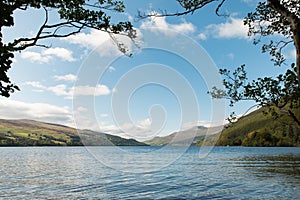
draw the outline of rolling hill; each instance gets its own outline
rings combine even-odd
[[[156,137],[144,143],[155,146],[171,145],[176,146],[185,146],[190,144],[200,146],[204,145],[231,146],[300,146],[300,128],[287,113],[281,113],[277,119],[275,119],[270,115],[265,115],[264,113],[267,108],[261,108],[241,118],[236,122],[223,129],[221,133],[219,127],[210,128],[209,130],[205,127],[195,127],[191,129],[174,133],[164,137]],[[300,108],[294,108],[294,112],[300,119]],[[196,130],[195,138],[193,138],[193,134]],[[207,136],[204,144],[204,138],[207,133]]]
[[[100,146],[110,146],[114,145],[121,146],[136,146],[147,145],[132,139],[126,139],[116,136],[104,133],[96,132],[89,130],[80,130],[62,125],[42,122],[30,120],[10,120],[0,119],[0,146],[79,146],[83,145]]]
[[[270,115],[264,115],[264,111],[268,108],[263,107],[241,118],[236,122],[223,130],[219,139],[217,145],[226,146],[226,145],[235,146],[300,146],[300,126],[297,125],[287,113],[281,113],[278,118],[279,119],[275,119]],[[294,113],[300,117],[300,108],[294,108]]]
[[[175,132],[167,136],[161,137],[156,137],[143,143],[132,139],[126,139],[105,133],[97,132],[89,130],[79,130],[69,127],[61,125],[35,121],[31,120],[10,120],[0,119],[0,146],[68,146],[88,145],[97,146],[109,146],[113,145],[124,146],[137,146],[146,145],[157,146],[170,145],[174,146],[203,145],[204,138],[207,136],[205,145],[232,146],[300,146],[300,127],[285,113],[281,113],[278,119],[274,120],[272,116],[263,114],[266,108],[261,108],[239,119],[238,121],[224,129],[220,134],[221,127],[215,127],[208,129],[207,127],[199,126],[187,130]],[[300,117],[300,108],[295,108],[294,112]],[[214,143],[218,139],[217,144]]]
[[[144,142],[147,144],[153,146],[161,146],[165,145],[178,146],[185,146],[194,145],[198,142],[201,141],[205,138],[206,134],[207,136],[214,135],[222,130],[221,127],[217,127],[209,128],[202,126],[198,126],[182,131],[175,132],[167,136],[161,137],[156,137],[150,140]]]

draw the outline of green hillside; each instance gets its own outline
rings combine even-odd
[[[8,120],[0,119],[0,146],[69,146],[79,146],[83,145],[109,146],[113,145],[124,146],[134,146],[147,145],[132,139],[126,139],[116,136],[110,135],[105,133],[101,133],[88,130],[79,130],[58,124],[54,124],[35,121],[29,120]]]
[[[195,145],[202,146],[205,136],[206,138],[205,145],[232,146],[300,146],[300,128],[287,113],[281,112],[279,116],[276,120],[270,115],[265,115],[264,112],[268,108],[261,108],[241,118],[235,123],[224,129],[221,133],[219,132],[220,128],[216,127],[208,129],[205,127],[195,127],[188,130],[176,132],[170,135],[163,137],[156,137],[144,143],[154,146],[170,145],[177,146]],[[294,108],[293,112],[300,118],[300,108]],[[196,135],[191,134],[191,132],[195,132],[196,129]],[[216,145],[214,141],[218,141]]]
[[[226,128],[222,131],[221,135],[217,144],[218,145],[227,146],[225,145],[236,146],[296,146],[300,146],[300,127],[289,117],[287,113],[281,113],[278,119],[274,119],[269,115],[264,115],[263,112],[266,108],[261,108],[241,118],[235,123]],[[298,108],[293,110],[300,119],[300,109]]]

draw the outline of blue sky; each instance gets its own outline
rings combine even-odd
[[[176,17],[155,17],[139,20],[135,18],[138,10],[146,13],[165,8],[169,12],[174,12],[182,10],[175,1],[136,1],[125,1],[126,13],[113,16],[113,20],[131,20],[139,32],[139,49],[126,38],[118,36],[118,40],[124,42],[134,53],[132,58],[121,55],[106,33],[93,30],[86,30],[80,34],[63,39],[49,39],[42,42],[52,46],[48,49],[33,47],[15,55],[13,66],[9,73],[12,80],[21,87],[21,91],[15,93],[8,99],[1,97],[0,117],[14,119],[25,118],[57,123],[95,130],[99,130],[125,137],[133,137],[140,140],[144,140],[159,135],[165,135],[174,131],[187,128],[196,125],[213,126],[222,124],[229,112],[235,110],[239,114],[243,114],[252,103],[242,102],[233,108],[229,108],[226,102],[211,100],[207,92],[213,84],[218,85],[221,79],[216,72],[220,68],[225,68],[233,69],[245,63],[250,78],[255,78],[261,76],[273,76],[286,70],[287,66],[280,67],[274,67],[268,54],[261,54],[259,46],[252,45],[252,39],[247,36],[247,30],[242,21],[247,12],[253,10],[256,0],[241,0],[225,4],[221,12],[229,14],[228,18],[216,16],[214,12],[216,4],[210,5],[206,8],[191,15]],[[43,11],[32,9],[28,11],[19,11],[15,13],[15,27],[4,29],[4,41],[10,41],[16,37],[33,35],[43,21]],[[287,48],[284,52],[287,58],[287,63],[293,62],[295,58],[293,46]],[[57,21],[57,15],[53,11],[50,18],[53,22]]]

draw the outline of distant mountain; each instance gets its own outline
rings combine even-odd
[[[104,133],[87,130],[77,130],[77,129],[58,124],[48,123],[30,120],[10,120],[0,119],[0,146],[68,146],[66,145],[73,146],[87,145],[95,146],[109,146],[113,145],[122,146],[142,146],[147,144],[136,141],[133,139],[126,139],[116,136]]]
[[[167,136],[161,137],[156,137],[150,140],[143,142],[145,143],[152,146],[161,146],[165,145],[178,146],[183,146],[194,145],[198,142],[201,141],[207,136],[213,135],[220,132],[221,128],[222,127],[217,127],[209,128],[202,126],[195,126],[195,127],[182,131],[175,132]]]
[[[193,145],[202,146],[205,138],[205,145],[230,146],[300,146],[300,126],[297,125],[287,113],[281,112],[276,120],[272,116],[263,114],[268,109],[263,107],[241,118],[235,123],[222,130],[220,127],[208,128],[200,126],[183,131],[175,132],[170,135],[163,137],[156,137],[144,143],[155,146],[171,145],[176,146],[184,146],[192,144]],[[293,108],[293,112],[300,118],[300,108]]]
[[[264,115],[263,113],[267,108],[263,107],[241,118],[235,123],[224,129],[219,138],[217,145],[221,145],[224,146],[228,145],[233,146],[300,146],[300,128],[288,115],[288,113],[281,113],[277,119],[275,119],[269,115]],[[294,108],[293,111],[300,119],[300,108]],[[198,145],[202,145],[199,142]]]

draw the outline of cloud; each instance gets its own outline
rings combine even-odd
[[[60,96],[65,96],[70,98],[72,95],[70,91],[70,89],[68,89],[67,85],[61,84],[58,85],[46,88],[48,89],[46,90],[53,92],[55,95]]]
[[[28,81],[30,82],[25,82],[24,85],[28,85],[33,87],[41,89],[45,89],[45,85],[44,87],[40,82],[32,81]]]
[[[102,56],[105,57],[113,55],[122,55],[118,48],[115,44],[115,42],[118,42],[124,44],[124,46],[130,50],[131,50],[132,46],[132,44],[131,40],[127,36],[121,35],[116,34],[114,35],[115,41],[113,41],[108,33],[103,31],[93,29],[88,33],[80,33],[61,39],[71,44],[75,44],[87,49],[91,49],[92,50],[96,48],[97,52]]]
[[[126,15],[128,19],[128,21],[133,22],[134,21],[134,17],[128,13],[125,13],[125,17]]]
[[[64,48],[57,47],[55,48],[51,48],[47,49],[41,53],[44,55],[46,55],[55,56],[61,58],[63,60],[71,62],[76,61],[76,59],[72,57],[73,52],[69,50]]]
[[[45,91],[46,90],[48,89],[39,82],[34,81],[30,81],[28,82],[23,83],[23,85],[27,85],[35,88],[37,88],[32,91],[37,92],[38,92],[40,93]]]
[[[223,126],[228,123],[225,119],[224,120],[214,121],[205,121],[191,122],[184,124],[183,123],[182,129],[185,130],[193,128],[197,126],[203,126],[207,128],[222,126]]]
[[[51,59],[52,61],[52,57],[50,56],[45,56],[40,53],[30,51],[26,51],[26,52],[21,53],[21,58],[26,59],[28,59],[30,62],[35,63],[43,64],[44,63],[48,63]]]
[[[206,40],[207,38],[207,37],[204,33],[200,33],[199,35],[198,33],[198,38],[202,40]]]
[[[61,107],[49,104],[43,103],[27,103],[19,101],[4,99],[6,100],[0,100],[0,118],[9,119],[29,119],[42,121],[62,124],[70,126],[74,126],[72,114],[68,107]]]
[[[117,70],[113,67],[111,65],[110,67],[109,65],[108,70],[109,72],[113,72]]]
[[[199,34],[202,38],[210,36],[216,38],[224,38],[229,39],[234,38],[245,39],[249,38],[248,35],[248,27],[245,25],[244,24],[243,19],[235,18],[231,17],[227,22],[218,24],[211,24],[205,27],[205,31],[204,32]]]
[[[48,87],[43,85],[39,82],[25,82],[24,85],[28,85],[36,88],[41,89],[44,91],[49,91],[53,93],[58,96],[63,96],[71,100],[73,96],[96,96],[109,95],[111,92],[109,88],[106,85],[98,84],[95,86],[84,85],[78,86],[69,87],[65,84],[61,84],[53,86]]]
[[[106,32],[98,30],[92,29],[90,33],[79,33],[75,35],[72,35],[68,37],[61,39],[68,42],[72,44],[76,44],[89,49],[93,49],[97,47],[107,41],[110,40],[110,36]]]
[[[229,59],[233,60],[235,57],[236,56],[232,53],[230,53],[226,55]]]
[[[106,118],[110,115],[106,114],[100,114],[100,117],[102,118]]]
[[[11,58],[11,59],[13,63],[17,63],[19,61],[15,58]]]
[[[81,106],[77,108],[76,111],[77,112],[86,112],[87,110],[87,108]]]
[[[285,55],[284,55],[286,59],[291,59],[296,60],[296,50],[295,49],[293,50],[288,51]]]
[[[141,129],[150,130],[150,129],[152,122],[149,118],[142,120],[137,122],[136,126],[140,128]]]
[[[58,81],[66,81],[73,82],[77,80],[77,76],[73,74],[65,74],[67,75],[58,76],[54,76],[53,78]]]
[[[72,62],[77,60],[72,56],[72,54],[73,52],[67,49],[58,47],[56,48],[49,48],[40,52],[26,51],[21,53],[21,58],[26,59],[33,63],[37,63],[41,64],[48,63],[55,57],[57,57],[65,61]]]
[[[260,0],[241,0],[247,4],[252,5],[256,5]]]
[[[75,96],[88,96],[92,95],[96,96],[109,95],[111,92],[109,88],[106,85],[98,84],[97,83],[96,87],[86,85],[84,86],[78,86],[74,87],[70,90],[72,95],[73,93],[74,95]]]
[[[110,92],[115,93],[118,91],[116,88],[112,88],[112,91]]]
[[[144,29],[148,29],[155,32],[161,32],[167,34],[174,34],[179,33],[186,34],[190,34],[195,32],[196,28],[193,24],[185,21],[181,22],[183,23],[175,24],[171,24],[167,22],[165,17],[153,17],[155,16],[151,17],[147,20],[142,22],[140,28]]]
[[[29,103],[25,102],[6,99],[0,99],[0,119],[27,119],[40,121],[45,122],[60,124],[72,127],[75,127],[79,129],[87,129],[98,130],[97,125],[88,117],[86,117],[84,113],[87,109],[83,107],[79,107],[73,110],[66,106],[62,107],[45,103]],[[80,116],[80,124],[76,124],[74,120],[74,114],[77,113],[76,117]]]
[[[109,125],[104,123],[100,123],[99,131],[100,129],[100,131],[116,135],[118,135],[125,138],[134,138],[138,140],[143,141],[153,138],[153,134],[151,130],[151,124],[152,124],[151,120],[147,118],[136,122],[134,123],[125,123],[118,126],[119,125]]]

